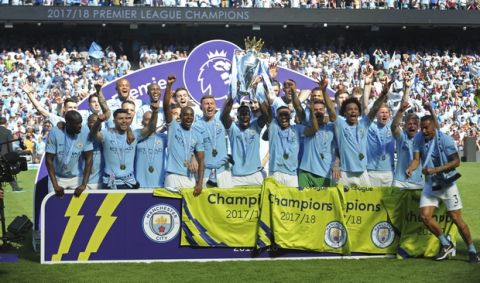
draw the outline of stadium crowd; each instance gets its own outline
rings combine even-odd
[[[1,4],[20,5],[42,5],[49,6],[53,5],[60,6],[141,6],[164,7],[218,7],[227,8],[231,7],[236,8],[292,8],[315,9],[414,9],[459,10],[480,10],[480,0],[2,0]]]
[[[352,51],[339,53],[327,50],[314,50],[308,51],[291,48],[281,52],[265,49],[270,55],[270,62],[274,62],[279,66],[293,69],[311,77],[326,76],[331,81],[330,86],[336,90],[344,89],[349,93],[355,93],[364,83],[362,75],[366,61],[371,62],[375,66],[377,81],[375,81],[371,96],[371,101],[378,96],[381,90],[380,78],[387,75],[394,81],[391,89],[389,102],[392,109],[397,109],[403,93],[405,73],[412,74],[413,80],[410,95],[414,110],[419,116],[423,116],[425,111],[422,106],[426,101],[430,101],[436,113],[442,131],[454,138],[458,146],[462,149],[464,137],[472,137],[477,139],[477,151],[480,146],[480,98],[478,77],[480,68],[480,56],[476,54],[457,54],[453,52],[423,52],[399,53],[378,49],[370,54]],[[22,82],[30,82],[36,91],[36,98],[44,107],[48,113],[61,114],[62,104],[66,98],[73,98],[79,101],[95,92],[94,84],[100,81],[111,81],[133,70],[132,66],[126,55],[116,53],[110,45],[105,50],[105,57],[99,60],[89,56],[87,45],[79,43],[78,47],[62,48],[58,50],[43,48],[24,49],[20,48],[3,49],[0,53],[0,74],[2,78],[0,89],[1,116],[7,118],[7,127],[18,137],[24,140],[24,152],[32,156],[32,162],[38,163],[45,149],[46,136],[53,125],[46,117],[39,113],[21,88]],[[171,46],[161,48],[138,45],[138,68],[144,68],[155,64],[188,56],[188,47],[181,47],[176,50]]]

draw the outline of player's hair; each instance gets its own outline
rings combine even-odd
[[[353,97],[349,97],[342,103],[340,111],[340,115],[344,116],[346,111],[347,105],[353,103],[357,105],[359,110],[359,113],[361,116],[362,112],[361,105],[357,98]]]
[[[423,116],[421,119],[421,123],[422,122],[430,121],[432,123],[436,122],[434,121],[434,117],[430,115],[425,115],[427,116]]]
[[[76,111],[73,110],[71,111],[66,112],[65,116],[65,120],[67,124],[74,123],[81,123],[82,121],[82,117],[80,113]]]
[[[69,97],[70,98],[66,98],[63,103],[63,106],[66,107],[67,103],[73,103],[77,104],[77,100],[75,98]]]
[[[128,110],[120,108],[116,110],[115,110],[113,114],[114,119],[120,114],[128,114]]]

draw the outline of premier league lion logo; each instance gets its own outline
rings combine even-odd
[[[193,100],[199,103],[202,96],[206,95],[210,95],[214,96],[217,102],[217,106],[220,108],[226,98],[230,88],[230,77],[231,63],[234,55],[234,51],[240,48],[232,43],[221,40],[214,40],[202,44],[196,47],[189,56],[184,66],[183,75],[185,86],[189,92]]]
[[[201,90],[203,95],[215,95],[213,90],[214,86],[230,85],[230,77],[231,61],[226,58],[226,53],[223,49],[222,51],[209,52],[207,55],[208,61],[203,64],[200,70],[197,80],[200,84]],[[221,98],[216,97],[216,100],[225,98],[226,94]]]

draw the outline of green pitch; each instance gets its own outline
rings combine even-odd
[[[1,253],[17,253],[21,260],[17,263],[0,263],[0,282],[53,282],[62,281],[127,282],[149,281],[164,282],[246,282],[250,281],[297,282],[443,282],[480,282],[480,265],[471,265],[466,262],[467,257],[466,248],[462,240],[458,239],[457,256],[453,259],[441,262],[435,262],[429,259],[410,259],[406,260],[386,259],[338,260],[302,260],[290,261],[282,260],[192,263],[159,263],[145,264],[141,263],[111,264],[79,264],[39,265],[39,254],[34,253],[29,239],[23,243]],[[463,176],[458,182],[464,206],[463,213],[474,237],[476,245],[480,250],[480,191],[480,163],[463,163],[460,170]],[[25,214],[31,218],[33,209],[33,185],[36,171],[22,172],[18,177],[20,186],[24,188],[24,192],[13,193],[7,184],[5,198],[7,224],[11,222],[15,216]]]

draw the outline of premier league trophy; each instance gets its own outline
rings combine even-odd
[[[263,47],[264,43],[261,38],[257,41],[255,37],[251,40],[248,36],[245,40],[245,51],[241,50],[236,50],[233,58],[231,72],[231,93],[233,99],[237,98],[239,100],[243,97],[248,97],[250,101],[257,101],[262,102],[265,98],[265,88],[267,88],[269,94],[272,92],[272,88],[268,72],[266,61],[261,59],[266,59],[267,55],[260,53],[261,48]],[[262,78],[262,83],[255,84],[255,82],[259,76]]]

